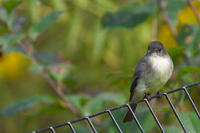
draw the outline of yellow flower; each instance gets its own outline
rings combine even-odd
[[[27,57],[23,54],[19,52],[11,52],[13,53],[5,54],[1,54],[0,59],[0,78],[3,79],[9,80],[16,79],[22,76],[27,72],[28,68],[31,64],[31,62],[30,58]]]
[[[165,24],[161,26],[159,30],[159,33],[158,40],[161,41],[164,45],[167,50],[168,48],[177,46],[176,40],[174,39],[172,35],[168,26],[168,25]]]
[[[198,22],[195,16],[193,11],[192,10],[189,6],[185,7],[184,9],[179,12],[178,21],[178,26],[179,28],[186,24],[197,24]],[[197,1],[195,1],[192,3],[198,12],[200,13],[200,3]]]

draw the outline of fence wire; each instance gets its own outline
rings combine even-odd
[[[136,104],[144,102],[148,108],[152,115],[159,128],[162,133],[165,133],[164,129],[159,121],[152,108],[149,102],[152,99],[159,98],[163,95],[166,99],[178,121],[180,125],[184,132],[184,133],[188,133],[183,122],[180,117],[176,109],[168,95],[172,93],[174,93],[178,91],[184,91],[185,94],[189,100],[196,114],[200,121],[200,114],[190,95],[188,91],[188,88],[190,88],[194,86],[200,85],[200,81],[195,83],[186,85],[180,88],[179,88],[162,93],[146,98],[141,99],[137,101],[128,103],[123,105],[114,107],[88,116],[83,117],[79,119],[56,125],[41,129],[36,130],[29,133],[38,133],[47,131],[51,131],[52,133],[56,133],[55,129],[61,127],[65,126],[69,126],[69,127],[73,133],[76,133],[76,131],[73,126],[72,124],[82,121],[86,120],[94,133],[98,133],[96,129],[91,121],[91,118],[107,113],[111,119],[118,130],[119,133],[123,133],[123,132],[119,126],[113,115],[112,111],[117,110],[123,108],[128,108],[128,110],[130,110],[133,116],[135,122],[139,129],[140,129],[141,133],[145,133],[145,131],[144,130],[132,109],[131,110],[130,104]]]

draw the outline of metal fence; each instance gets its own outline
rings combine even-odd
[[[128,108],[131,112],[138,127],[142,133],[146,132],[144,130],[132,109],[131,110],[130,104],[136,103],[140,103],[144,102],[148,108],[155,121],[159,127],[160,131],[163,133],[165,133],[163,127],[159,121],[152,108],[149,102],[152,99],[157,98],[163,96],[165,97],[172,110],[176,117],[180,125],[185,133],[189,133],[188,132],[185,127],[171,100],[168,95],[172,93],[174,93],[178,91],[184,91],[185,94],[188,99],[189,99],[190,103],[191,104],[199,119],[200,119],[200,114],[190,95],[188,91],[188,88],[190,88],[194,86],[200,85],[200,81],[195,83],[186,85],[180,88],[179,88],[162,93],[146,98],[133,102],[128,103],[123,105],[108,109],[105,110],[88,116],[83,117],[79,119],[71,121],[46,128],[41,129],[34,131],[30,132],[33,133],[38,133],[48,131],[48,130],[52,132],[52,133],[56,133],[55,129],[61,127],[65,126],[69,126],[72,132],[75,133],[76,133],[76,131],[73,126],[72,124],[73,124],[80,121],[86,120],[94,133],[97,133],[97,131],[92,122],[91,123],[91,118],[107,113],[109,115],[117,129],[118,129],[119,133],[123,133],[123,132],[119,126],[112,113],[112,111],[117,110],[123,108]]]

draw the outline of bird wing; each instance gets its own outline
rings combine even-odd
[[[141,74],[145,71],[147,71],[145,69],[147,68],[148,64],[147,58],[149,57],[145,56],[142,58],[141,59],[137,65],[135,71],[131,85],[130,90],[130,96],[129,101],[131,101],[134,94],[135,89],[138,84],[138,82],[142,76],[145,74]]]
[[[134,75],[131,85],[130,90],[130,96],[129,100],[130,102],[132,98],[134,93],[135,88],[136,88],[139,77]]]

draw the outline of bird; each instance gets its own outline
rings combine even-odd
[[[130,88],[130,95],[129,102],[133,102],[156,93],[160,93],[160,90],[166,83],[170,78],[173,72],[174,67],[173,62],[167,51],[164,46],[160,41],[153,41],[149,43],[148,48],[146,55],[142,57],[136,66],[133,76],[132,81]],[[123,120],[124,124],[126,122],[131,122],[133,119],[132,113],[129,109]],[[138,104],[130,104],[130,105],[132,109],[134,113]]]

